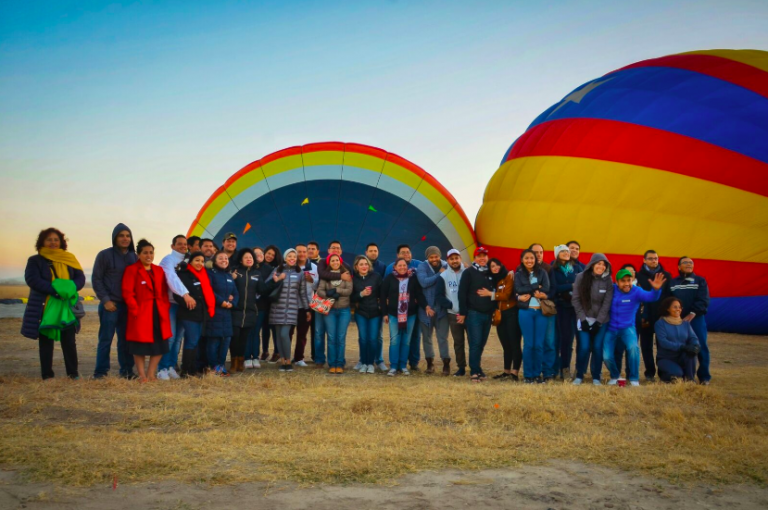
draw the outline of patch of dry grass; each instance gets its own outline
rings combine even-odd
[[[713,334],[714,384],[710,386],[649,384],[638,388],[614,388],[555,384],[535,386],[492,382],[476,385],[453,378],[420,375],[392,378],[351,373],[336,377],[311,368],[280,375],[273,366],[241,376],[145,384],[114,379],[71,382],[62,378],[46,382],[24,376],[0,377],[0,462],[21,468],[33,478],[76,485],[111,482],[115,474],[121,482],[169,479],[217,484],[251,481],[291,480],[309,484],[320,482],[387,482],[404,473],[445,468],[477,469],[565,459],[638,471],[675,482],[768,482],[768,393],[768,343],[765,338]],[[498,341],[489,341],[488,369],[498,368]],[[354,362],[356,355],[349,350],[347,359]]]

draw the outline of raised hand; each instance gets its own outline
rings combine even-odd
[[[650,282],[652,287],[656,290],[660,290],[666,281],[666,280],[665,276],[660,272],[658,272],[655,276],[655,278]]]

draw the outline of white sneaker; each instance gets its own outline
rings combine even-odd
[[[366,373],[369,374],[373,374],[375,373],[375,369],[374,365],[369,365],[368,364]]]
[[[640,385],[639,381],[630,381],[630,385],[633,386],[640,386]]]
[[[581,385],[583,381],[582,379],[577,377],[577,378],[574,379],[572,383],[574,385]]]
[[[295,365],[299,367],[307,367],[308,365],[302,360],[295,363]]]
[[[244,361],[244,368],[247,369],[252,369],[253,367],[253,361],[250,359]]]
[[[359,362],[354,366],[353,370],[359,371],[361,368],[365,366],[361,362],[357,361]]]
[[[377,365],[377,368],[382,371],[386,372],[388,369],[387,365],[383,362],[382,362]]]
[[[160,380],[166,380],[164,381],[170,380],[169,374],[167,369],[161,369],[163,370],[159,370],[157,374],[157,378]]]
[[[253,359],[252,362],[252,368],[255,369],[260,369],[261,367],[260,361],[257,359]]]
[[[407,368],[403,368],[402,370],[402,374],[405,376],[409,376],[410,374],[410,373]]]
[[[387,376],[392,377],[394,377],[395,376],[397,371],[394,369],[390,369],[387,374]]]
[[[171,379],[180,379],[180,377],[178,373],[176,372],[174,367],[171,367],[167,369],[169,375]]]
[[[600,380],[601,379],[593,379],[593,385],[597,386],[601,386],[602,384]]]
[[[613,386],[617,385],[618,381],[618,379],[610,379],[607,385],[612,386]]]
[[[366,373],[367,371],[368,365],[362,364],[359,369],[358,368],[359,373]]]

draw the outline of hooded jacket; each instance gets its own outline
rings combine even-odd
[[[436,270],[427,260],[420,263],[416,270],[416,275],[421,286],[426,305],[430,307],[436,314],[434,319],[438,320],[446,316],[447,312],[446,310],[437,299],[437,291],[439,286],[444,285],[444,281],[441,277],[440,269],[449,269],[446,261],[440,260],[440,267]],[[428,317],[426,312],[426,308],[419,308],[419,318],[420,322],[428,326],[431,324],[432,318]]]
[[[576,313],[577,319],[584,322],[587,318],[591,318],[602,324],[607,324],[610,319],[610,313],[611,305],[614,289],[611,275],[612,271],[611,265],[607,258],[602,253],[596,253],[591,256],[590,262],[585,267],[584,271],[576,275],[575,281],[573,285],[573,293],[571,301]],[[591,307],[584,308],[581,298],[581,282],[585,275],[592,272],[593,265],[601,261],[605,262],[607,266],[606,271],[599,277],[593,278],[589,302]]]
[[[116,302],[123,302],[122,287],[122,280],[126,268],[138,261],[135,249],[132,232],[124,223],[118,223],[112,231],[112,247],[103,250],[98,253],[93,266],[92,281],[93,288],[99,300],[103,303],[110,301]],[[122,253],[115,245],[117,236],[121,231],[128,231],[131,235],[131,242],[126,253]]]
[[[442,284],[436,291],[436,299],[440,302],[442,307],[449,313],[455,315],[459,313],[460,309],[458,294],[460,280],[465,268],[462,263],[458,272],[450,268],[441,274]]]

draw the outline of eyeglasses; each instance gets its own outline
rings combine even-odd
[[[692,265],[694,264],[693,261],[683,261],[679,264],[682,265]]]

